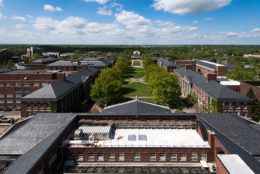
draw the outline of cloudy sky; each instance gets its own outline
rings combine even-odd
[[[146,44],[151,45],[156,44],[163,45],[168,44],[172,45],[187,44],[260,44],[260,0],[0,0],[0,44],[67,44]]]

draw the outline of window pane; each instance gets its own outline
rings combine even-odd
[[[152,161],[156,161],[156,153],[150,153],[150,160]]]
[[[166,159],[166,154],[164,153],[160,153],[159,160],[161,161],[165,161]]]
[[[180,153],[180,161],[186,161],[186,153]]]
[[[177,161],[177,154],[175,153],[171,153],[171,160],[173,161]]]

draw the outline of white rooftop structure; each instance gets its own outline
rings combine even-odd
[[[96,134],[108,134],[110,132],[111,128],[111,126],[82,126],[78,128],[81,129],[83,133],[87,134],[91,133]]]
[[[240,86],[240,82],[239,81],[231,80],[233,79],[228,79],[228,77],[222,76],[218,76],[217,79],[217,81],[219,81],[221,85],[228,86]]]
[[[166,147],[199,148],[210,148],[208,142],[203,140],[196,131],[195,129],[116,129],[115,131],[114,138],[112,139],[106,140],[102,140],[97,143],[99,146],[108,147]]]
[[[254,173],[242,159],[236,154],[225,154],[221,155],[217,155],[220,160],[225,167],[228,171],[231,174],[254,174]]]
[[[200,61],[205,63],[210,64],[217,66],[225,66],[225,65],[212,62],[204,60],[200,60]]]

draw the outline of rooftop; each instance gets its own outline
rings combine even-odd
[[[198,60],[197,59],[196,64],[210,68],[216,70],[216,66],[224,66],[226,65],[218,64],[213,62],[202,60]]]
[[[53,74],[53,72],[50,72],[42,70],[13,70],[15,71],[10,71],[4,73],[6,74]]]
[[[57,66],[64,66],[69,67],[74,66],[73,62],[71,61],[57,61],[53,63],[47,65],[48,67]]]
[[[162,113],[160,114],[167,113],[171,113],[170,108],[160,105],[158,105],[150,103],[137,100],[133,100],[131,101],[119,104],[109,106],[105,108],[104,107],[103,113],[110,113],[121,114],[119,113],[126,114],[135,114],[154,113]]]
[[[110,140],[98,141],[98,143],[96,144],[106,147],[168,147],[199,148],[209,148],[209,145],[207,141],[203,141],[203,140],[196,131],[195,129],[116,129]]]
[[[217,156],[220,160],[222,164],[223,164],[230,174],[254,174],[254,173],[247,165],[238,155],[234,154],[226,154],[222,155],[217,155]]]
[[[226,101],[235,100],[239,102],[247,102],[252,100],[249,98],[237,92],[236,92],[229,88],[220,84],[217,82],[213,80],[207,82],[206,78],[199,73],[191,70],[185,70],[185,68],[179,68],[174,71],[183,77],[187,77],[187,78],[190,82],[190,83],[194,84],[207,93],[211,96],[218,100],[222,101]]]
[[[33,63],[45,63],[59,60],[57,58],[53,58],[49,57],[51,58],[44,58],[33,61]]]

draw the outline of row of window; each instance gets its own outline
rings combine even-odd
[[[6,103],[11,104],[15,102],[16,103],[20,104],[21,102],[21,100],[6,100]],[[5,103],[5,100],[0,100],[1,105],[2,104]]]
[[[6,106],[0,105],[0,108],[3,109],[3,108],[14,109],[14,108],[12,105],[8,106]],[[15,106],[16,109],[21,109],[21,107],[22,106],[19,105]]]
[[[178,159],[178,154],[179,156],[179,160],[182,161],[187,161],[187,154],[185,153],[170,153],[170,160],[173,161],[177,161]],[[139,152],[135,152],[134,155],[134,161],[141,161],[141,153]],[[118,154],[118,161],[125,161],[125,153],[121,152],[119,153]],[[109,161],[114,161],[116,160],[116,156],[114,152],[110,152],[109,155]],[[104,161],[104,153],[97,153],[97,161]],[[157,153],[150,153],[150,161],[157,161]],[[159,161],[166,161],[166,153],[159,153]],[[191,161],[198,161],[198,153],[191,153]],[[93,153],[88,153],[88,161],[95,161],[95,154]],[[83,161],[83,155],[82,153],[78,153],[77,156],[77,161]],[[201,153],[201,158],[200,160],[206,161],[207,159],[207,154],[205,153]]]
[[[6,83],[6,86],[4,83],[0,83],[0,87],[14,87],[12,86],[19,87],[23,87],[21,86],[26,87],[31,87],[31,86],[35,87],[39,87],[40,85],[40,83],[33,83],[32,85],[29,83],[25,83],[21,84],[23,83],[18,83],[18,82],[14,84],[9,82],[10,83]],[[46,86],[49,84],[47,83],[42,83],[41,82],[42,86]]]
[[[9,98],[13,98],[15,96],[12,94],[6,94],[6,97]],[[21,98],[22,96],[22,94],[15,94],[16,99],[17,98]],[[5,94],[0,94],[0,98],[4,98],[5,96]]]

